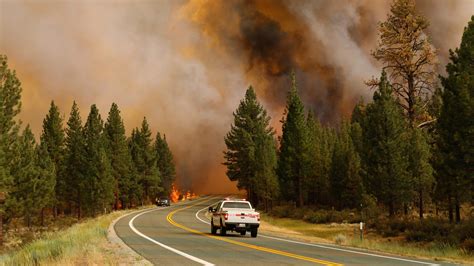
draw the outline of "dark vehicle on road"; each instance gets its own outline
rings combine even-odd
[[[156,199],[156,205],[159,206],[170,206],[170,199],[167,197],[161,197],[158,199]]]

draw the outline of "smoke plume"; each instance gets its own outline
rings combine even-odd
[[[222,0],[208,1],[130,1],[126,0],[76,1],[24,1],[2,0],[0,4],[0,53],[8,55],[10,66],[16,69],[23,86],[23,108],[21,119],[32,126],[36,134],[40,134],[42,121],[52,99],[59,105],[66,120],[73,100],[79,103],[84,120],[91,104],[96,103],[105,118],[112,102],[116,102],[120,107],[128,132],[146,116],[154,131],[165,133],[176,158],[179,186],[197,191],[223,193],[235,190],[235,185],[228,180],[222,165],[223,137],[230,127],[232,114],[248,86],[253,85],[259,97],[273,118],[273,124],[278,131],[289,83],[287,74],[292,70],[296,71],[300,92],[307,107],[314,111],[324,122],[333,122],[349,114],[358,98],[368,99],[372,92],[364,85],[363,81],[380,73],[380,65],[369,56],[377,42],[377,22],[385,19],[390,7],[390,1],[351,0],[329,1],[294,0],[226,1]],[[429,33],[439,54],[441,67],[447,62],[448,50],[459,45],[463,29],[474,12],[474,1],[417,0],[417,7],[431,22]]]

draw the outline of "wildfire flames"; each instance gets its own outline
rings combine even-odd
[[[178,189],[176,187],[174,183],[172,186],[172,190],[170,196],[171,201],[175,203],[176,202],[181,201],[179,200],[183,201],[187,199],[192,199],[196,197],[196,193],[192,192],[189,190],[184,193],[183,193]]]

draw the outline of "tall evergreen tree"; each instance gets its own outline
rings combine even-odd
[[[310,160],[309,162],[310,166],[309,176],[305,181],[304,187],[306,188],[306,196],[305,200],[310,204],[315,204],[317,200],[317,197],[321,189],[318,185],[319,176],[321,164],[321,140],[322,130],[318,120],[313,116],[312,112],[309,112],[307,116],[308,140],[308,152]]]
[[[85,178],[85,171],[87,156],[86,158],[85,142],[81,118],[77,104],[73,102],[69,118],[67,123],[65,143],[66,148],[64,166],[64,172],[68,174],[64,176],[64,191],[67,196],[67,201],[75,206],[78,219],[82,218],[88,186],[88,184]]]
[[[110,163],[106,155],[105,146],[105,140],[103,136],[103,122],[96,105],[92,105],[84,128],[85,146],[85,157],[87,160],[85,161],[84,176],[88,186],[84,192],[86,193],[85,203],[86,207],[90,214],[94,215],[98,212],[108,208],[114,202],[114,180],[112,174],[111,175]]]
[[[45,208],[53,207],[56,202],[55,190],[56,184],[56,171],[54,162],[50,159],[48,151],[46,147],[47,146],[42,143],[36,147],[36,161],[35,161],[38,173],[38,176],[36,176],[36,180],[33,182],[34,186],[32,190],[34,199],[32,202],[34,202],[36,210],[39,210],[41,214],[41,225],[44,226]]]
[[[173,182],[175,181],[176,175],[175,166],[173,160],[173,155],[168,145],[165,134],[162,138],[159,131],[156,136],[154,145],[157,158],[157,167],[161,174],[162,179],[163,195],[170,195],[172,187]]]
[[[10,69],[8,65],[6,56],[0,55],[0,192],[1,196],[5,197],[5,204],[0,206],[0,245],[3,241],[3,216],[5,213],[5,209],[9,204],[9,200],[13,198],[8,196],[8,194],[12,188],[13,175],[10,170],[12,164],[15,160],[15,156],[18,156],[18,152],[13,150],[19,145],[14,145],[18,140],[19,121],[15,120],[21,109],[21,94],[22,90],[20,81],[16,76],[15,71]]]
[[[280,151],[277,171],[280,182],[280,187],[284,188],[281,191],[284,198],[295,201],[298,207],[304,205],[304,186],[305,180],[310,174],[311,170],[309,136],[303,104],[298,94],[295,73],[291,73],[291,88],[288,94],[285,112],[286,117],[282,118],[282,136],[280,140]]]
[[[151,202],[162,190],[161,183],[161,176],[157,166],[157,160],[154,149],[152,146],[151,132],[146,118],[144,118],[140,129],[134,129],[132,132],[131,140],[129,144],[133,163],[138,178],[138,182],[142,188],[141,203]]]
[[[65,135],[63,127],[63,121],[60,115],[58,108],[52,100],[48,114],[43,121],[43,128],[41,137],[40,137],[42,145],[47,149],[48,155],[53,162],[56,170],[55,173],[56,185],[55,191],[56,197],[56,204],[60,204],[64,205],[67,196],[66,193],[65,184],[62,173],[61,169],[63,164],[64,156],[64,141]],[[65,175],[68,173],[64,173]]]
[[[275,146],[273,138],[274,133],[273,129],[270,125],[270,118],[264,108],[258,101],[254,89],[250,86],[247,90],[245,96],[234,113],[234,121],[230,130],[225,137],[225,141],[227,149],[224,153],[225,162],[224,163],[227,167],[227,175],[231,181],[237,181],[238,188],[247,190],[247,197],[254,205],[258,205],[259,201],[262,200],[266,208],[275,197],[277,192],[276,178],[274,170],[276,165],[276,161]]]
[[[31,225],[31,218],[36,215],[43,213],[43,208],[54,203],[54,176],[55,172],[54,165],[50,159],[44,145],[36,146],[34,136],[28,125],[24,130],[19,143],[19,147],[21,151],[21,156],[13,167],[14,175],[14,189],[10,195],[14,200],[16,204],[8,206],[16,208],[10,212],[14,212],[19,216],[23,216],[28,227]]]
[[[130,201],[129,193],[131,188],[132,169],[131,168],[131,157],[128,148],[127,139],[125,133],[125,128],[117,104],[113,103],[110,110],[104,129],[106,145],[107,155],[110,161],[112,174],[114,178],[114,200],[115,198],[114,208],[118,209],[119,205],[126,206],[126,203]]]
[[[430,198],[430,194],[434,186],[433,169],[430,163],[430,157],[431,155],[430,148],[427,142],[426,133],[417,128],[414,128],[409,131],[410,135],[408,150],[409,159],[408,170],[412,184],[412,187],[416,196],[418,203],[419,215],[420,219],[423,219],[424,209],[424,201]]]
[[[35,145],[36,145],[34,137],[28,125],[16,144],[21,152],[21,156],[14,156],[15,159],[10,169],[13,174],[13,180],[12,189],[9,194],[10,201],[7,203],[8,213],[13,217],[20,217],[27,213],[25,212],[31,211],[31,203],[28,199],[29,188],[30,182],[37,173],[35,165]],[[29,217],[30,219],[29,213],[25,219],[29,227]]]
[[[261,123],[256,126],[260,128],[256,130],[260,133],[254,137],[255,149],[255,159],[254,161],[255,175],[253,187],[258,199],[258,203],[263,203],[264,210],[266,211],[272,207],[273,200],[277,198],[279,194],[279,188],[278,179],[276,174],[277,158],[276,142],[273,136],[273,130],[268,125]],[[268,132],[269,128],[272,131]]]
[[[351,125],[346,121],[344,121],[341,126],[335,145],[332,158],[331,177],[331,186],[333,198],[335,199],[334,203],[339,209],[346,208],[353,208],[358,207],[361,202],[364,191],[361,175],[361,166],[359,154],[357,152],[353,143],[351,135]]]
[[[442,101],[443,103],[437,125],[437,131],[438,135],[437,144],[439,154],[437,157],[441,160],[436,164],[439,188],[447,197],[450,221],[453,221],[453,210],[454,208],[456,222],[460,222],[461,218],[460,211],[461,203],[473,196],[474,184],[474,84],[474,15],[464,31],[460,47],[454,51],[450,51],[450,58],[451,62],[446,66],[448,77],[441,77],[442,84],[444,88],[442,95]]]
[[[406,141],[406,131],[407,125],[403,116],[402,111],[396,102],[392,97],[392,89],[387,79],[385,72],[382,72],[378,89],[374,92],[373,103],[369,104],[366,109],[366,113],[362,128],[364,144],[364,171],[366,175],[366,180],[368,192],[376,196],[378,200],[388,206],[390,216],[394,215],[397,207],[406,203],[410,200],[410,192],[409,181],[407,171],[407,161],[405,145]]]

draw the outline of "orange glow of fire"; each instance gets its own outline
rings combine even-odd
[[[171,201],[174,203],[178,201],[180,197],[180,193],[178,189],[177,190],[174,184],[172,186],[172,190],[170,196]]]
[[[175,202],[187,200],[196,198],[196,194],[193,192],[192,192],[189,190],[186,192],[185,193],[176,188],[176,187],[173,183],[170,197],[171,201],[175,203]]]

